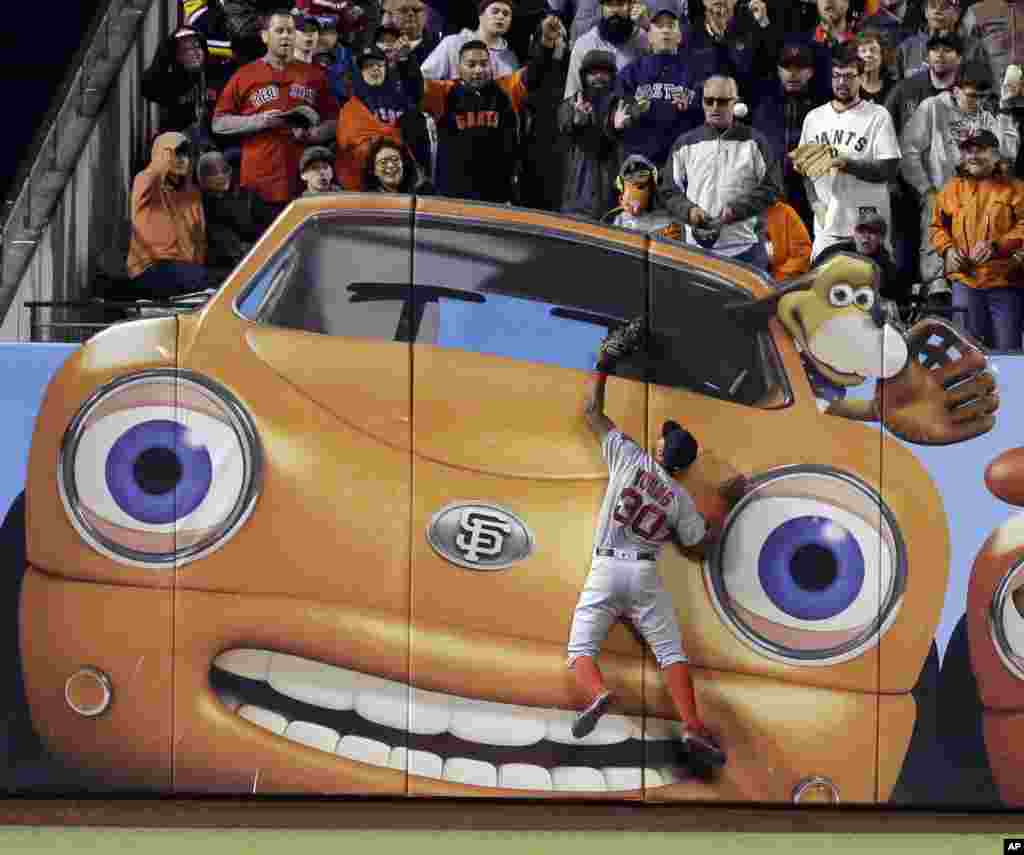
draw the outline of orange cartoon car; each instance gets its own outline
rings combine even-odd
[[[50,385],[36,423],[26,486],[27,567],[21,594],[20,645],[26,694],[35,730],[52,753],[118,787],[189,792],[543,796],[655,800],[886,801],[896,786],[918,714],[913,694],[939,620],[948,569],[948,534],[939,494],[913,454],[874,426],[821,413],[792,338],[776,319],[755,330],[732,322],[724,306],[769,295],[768,281],[753,270],[671,242],[539,212],[422,198],[340,194],[295,202],[208,303],[194,314],[122,324],[95,336],[63,366]],[[617,625],[601,659],[617,705],[583,741],[568,732],[579,701],[564,661],[569,622],[590,562],[593,532],[608,471],[583,419],[583,405],[598,344],[609,328],[639,314],[649,317],[649,352],[622,362],[608,386],[607,412],[625,432],[652,445],[664,419],[677,419],[697,436],[704,450],[684,479],[707,512],[719,460],[749,475],[754,488],[722,519],[722,540],[705,561],[669,548],[658,566],[677,608],[702,712],[729,753],[729,764],[711,781],[690,775],[676,757],[670,700],[636,638]]]

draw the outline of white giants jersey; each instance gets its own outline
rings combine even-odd
[[[688,493],[644,450],[619,430],[611,430],[602,444],[602,452],[609,469],[609,482],[602,506],[594,548],[627,549],[657,552],[675,529],[682,544],[690,547],[701,541],[705,533],[705,522]]]
[[[883,106],[863,100],[856,106],[839,113],[829,102],[810,111],[804,120],[800,143],[826,143],[837,155],[852,161],[898,159],[901,151],[891,116]],[[822,250],[838,241],[852,237],[860,207],[872,207],[884,218],[888,226],[886,245],[893,233],[888,184],[867,182],[847,172],[828,173],[810,182],[812,203],[816,200],[821,206],[815,218],[812,258],[816,258]]]

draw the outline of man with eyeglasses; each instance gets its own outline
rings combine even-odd
[[[809,203],[814,213],[814,240],[812,257],[816,258],[827,246],[853,236],[859,210],[872,207],[885,219],[888,235],[892,232],[889,185],[898,176],[901,152],[892,118],[883,106],[861,99],[860,92],[864,64],[854,43],[838,47],[833,57],[831,72],[833,96],[831,101],[810,111],[804,121],[799,145],[818,143],[829,147],[828,170],[805,181]]]
[[[782,186],[781,165],[765,135],[752,127],[735,122],[734,109],[738,96],[736,80],[725,76],[712,76],[704,83],[702,96],[705,124],[682,135],[674,146],[660,178],[659,201],[685,229],[685,242],[699,245],[720,256],[748,263],[767,271],[771,265],[766,250],[757,232],[757,217],[779,198]]]
[[[427,15],[427,7],[423,0],[384,0],[382,7],[382,26],[394,26],[406,38],[413,61],[421,66],[439,44],[440,38],[426,27]]]
[[[126,265],[127,272],[132,281],[131,292],[141,299],[166,299],[208,288],[206,223],[199,190],[192,179],[193,151],[188,138],[179,132],[166,132],[154,140],[150,164],[134,178],[131,199],[131,217],[132,235]]]

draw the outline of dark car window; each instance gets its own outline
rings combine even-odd
[[[751,301],[750,293],[741,288],[685,267],[653,263],[649,379],[660,385],[687,388],[699,393],[745,405],[772,408],[786,405],[792,399],[780,361],[769,335],[739,324],[726,309],[727,305]]]
[[[413,269],[415,298],[421,309],[415,342],[583,370],[593,369],[600,343],[611,328],[644,313],[646,304],[646,267],[643,257],[596,244],[525,231],[443,223],[423,218],[417,220]],[[642,371],[623,362],[617,374],[642,378]]]
[[[403,334],[403,322],[407,327],[411,298],[411,227],[407,217],[398,219],[356,220],[349,218],[321,218],[304,224],[256,277],[239,302],[238,309],[243,316],[267,324],[335,336],[408,340]]]

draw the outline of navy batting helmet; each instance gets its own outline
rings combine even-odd
[[[691,433],[683,428],[676,421],[668,420],[663,423],[662,436],[665,440],[664,455],[664,468],[671,474],[687,467],[696,459],[698,451],[698,443]]]

